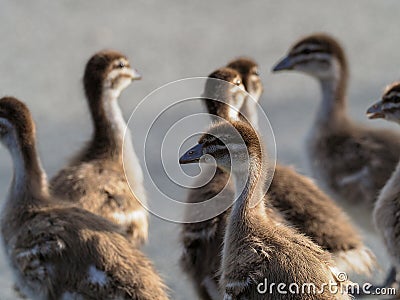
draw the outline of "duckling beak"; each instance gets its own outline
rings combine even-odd
[[[187,164],[192,163],[199,162],[201,157],[203,156],[203,145],[201,144],[197,144],[182,155],[178,162],[181,164]]]
[[[368,118],[370,119],[385,118],[385,114],[382,108],[382,102],[380,101],[378,101],[369,108],[366,113]]]
[[[292,60],[289,56],[287,56],[282,59],[273,67],[272,71],[275,72],[285,70],[289,70],[293,69],[294,66]]]
[[[129,74],[133,82],[133,80],[138,80],[142,79],[142,76],[136,69],[132,68],[133,69],[129,69]]]

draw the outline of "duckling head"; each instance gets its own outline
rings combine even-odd
[[[329,35],[322,33],[317,34],[313,34],[305,37],[296,42],[291,48],[286,56],[277,63],[273,68],[273,72],[288,70],[296,70],[307,74],[320,80],[336,78],[339,76],[340,72],[347,71],[347,63],[344,51],[338,41]]]
[[[21,145],[29,146],[33,146],[35,142],[35,126],[33,121],[29,110],[25,104],[19,100],[13,97],[4,97],[0,99],[0,137],[1,141],[5,146],[9,147],[13,147],[13,142],[17,141]]]
[[[263,90],[263,86],[259,75],[259,71],[257,63],[253,59],[245,57],[240,57],[228,63],[227,67],[235,70],[239,72],[243,80],[244,87],[250,94],[258,97],[262,94]]]
[[[210,74],[206,82],[203,95],[203,99],[206,105],[208,112],[214,115],[227,119],[232,119],[234,120],[238,118],[239,110],[243,104],[247,94],[240,74],[236,70],[229,68],[220,68]]]
[[[141,76],[135,69],[131,68],[130,63],[125,55],[113,50],[104,50],[93,55],[89,60],[86,65],[84,76],[84,84],[85,92],[89,101],[98,101],[101,97],[102,93],[107,92],[112,92],[117,98],[123,90],[129,86],[132,81],[141,79]]]
[[[375,119],[382,118],[390,121],[395,122],[400,124],[400,82],[395,82],[387,87],[380,100],[372,105],[372,106],[368,108],[367,113],[367,117],[370,119]]]
[[[242,121],[238,121],[228,122],[225,121],[212,125],[206,133],[199,139],[198,144],[187,151],[180,159],[180,164],[184,164],[200,162],[209,163],[215,163],[224,170],[228,172],[241,173],[247,173],[249,170],[249,164],[255,161],[261,164],[262,156],[262,149],[259,137],[254,129],[249,125]]]

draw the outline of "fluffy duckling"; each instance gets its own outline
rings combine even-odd
[[[263,92],[263,86],[259,76],[259,72],[257,63],[253,59],[245,57],[240,57],[228,63],[227,67],[231,68],[239,72],[242,78],[244,86],[250,97],[246,97],[246,99],[240,109],[241,114],[253,125],[256,129],[258,125],[258,102]]]
[[[264,202],[268,202],[269,198],[265,194],[264,183],[267,175],[266,168],[266,158],[259,138],[256,132],[244,122],[232,121],[232,123],[224,122],[213,126],[200,139],[198,144],[185,153],[180,159],[181,164],[200,162],[209,162],[206,155],[211,155],[225,172],[232,172],[234,179],[236,201],[228,218],[226,232],[224,236],[220,286],[226,299],[351,299],[346,293],[331,294],[327,288],[327,284],[340,283],[336,277],[330,255],[306,237],[290,227],[276,221],[265,208]],[[274,289],[267,289],[266,294],[259,290],[259,284],[265,282],[270,283],[283,283],[287,285],[294,283],[299,285],[311,283],[318,287],[323,287],[323,293],[317,295],[310,293],[291,293],[283,294]]]
[[[148,213],[141,203],[146,203],[146,197],[143,185],[143,176],[140,164],[133,148],[129,130],[118,104],[119,95],[133,81],[141,78],[137,71],[131,68],[128,60],[123,54],[113,51],[102,51],[91,57],[87,63],[84,76],[84,87],[94,126],[93,136],[87,145],[74,159],[51,180],[51,189],[56,196],[71,202],[78,203],[84,208],[109,220],[121,226],[134,244],[141,244],[147,240],[148,230]],[[129,186],[125,176],[124,167],[130,178]]]
[[[220,277],[219,270],[221,261],[220,254],[222,249],[223,237],[223,233],[225,230],[227,213],[223,213],[209,220],[203,222],[182,224],[181,236],[181,242],[183,246],[183,252],[180,259],[180,265],[187,275],[188,274],[194,285],[198,295],[202,300],[217,299],[221,299],[218,282]],[[240,74],[232,68],[220,68],[209,75],[210,80],[207,81],[203,95],[204,99],[210,99],[204,103],[210,115],[221,118],[228,120],[232,118],[238,119],[238,110],[243,104],[244,100],[247,96]],[[190,190],[186,199],[187,203],[200,203],[217,196],[219,204],[225,207],[229,207],[234,199],[234,190],[229,178],[229,174],[218,167],[214,176],[205,186]],[[185,211],[185,217],[190,220],[192,214],[198,214],[203,212],[194,211],[190,208]],[[212,99],[219,99],[219,101]]]
[[[315,177],[352,212],[353,217],[364,227],[372,229],[373,228],[370,216],[378,193],[390,177],[400,156],[400,134],[387,130],[377,130],[363,126],[352,121],[347,114],[346,105],[346,95],[348,79],[348,66],[345,53],[338,41],[326,34],[314,34],[301,39],[292,46],[287,56],[274,67],[274,71],[290,70],[299,71],[314,77],[319,81],[322,92],[322,98],[313,127],[307,139],[307,152],[311,169]]]
[[[120,234],[120,228],[106,220],[85,210],[60,201],[49,193],[47,180],[36,151],[35,126],[29,111],[25,105],[15,98],[5,97],[0,100],[0,140],[10,152],[14,166],[14,173],[10,189],[1,214],[1,229],[4,248],[16,281],[17,288],[25,295],[32,299],[167,299],[165,286],[148,259]]]
[[[265,203],[266,208],[284,223],[290,224],[309,237],[320,246],[331,253],[337,266],[343,271],[369,274],[376,263],[375,256],[364,244],[361,237],[344,212],[323,192],[308,178],[296,172],[291,168],[277,164],[272,182],[268,192],[269,201]],[[182,225],[181,238],[184,250],[181,259],[181,265],[186,273],[190,275],[201,299],[218,299],[218,287],[220,260],[220,253],[227,221],[229,210],[207,221]],[[206,185],[189,191],[187,198],[188,202],[200,203],[215,197],[227,208],[234,198],[234,188],[229,179],[229,174],[217,167],[216,175]],[[208,104],[210,114],[216,114],[223,118],[229,120],[228,105],[215,101],[213,105]],[[185,213],[189,216],[193,212],[189,210]],[[218,70],[212,74],[218,77]],[[256,86],[262,86],[260,79]],[[233,79],[235,73],[231,71]],[[222,98],[229,99],[229,95]],[[251,125],[254,126],[253,119]],[[257,94],[261,94],[260,90]]]
[[[385,244],[394,266],[394,270],[387,280],[385,284],[400,287],[400,279],[398,275],[400,272],[400,240],[399,236],[400,230],[400,187],[399,183],[400,177],[400,164],[398,162],[397,167],[392,175],[381,191],[374,208],[373,214],[373,218],[376,226],[384,240]],[[400,124],[400,82],[396,82],[386,88],[381,100],[370,107],[367,112],[368,118],[373,119],[382,118]]]

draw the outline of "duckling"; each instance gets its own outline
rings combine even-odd
[[[322,92],[322,100],[312,129],[307,139],[307,151],[309,163],[314,176],[351,212],[354,219],[363,227],[373,230],[372,218],[366,217],[371,215],[378,193],[390,177],[399,158],[400,148],[400,135],[394,132],[386,130],[377,130],[355,123],[349,118],[346,108],[346,91],[348,80],[348,65],[345,53],[338,41],[326,34],[314,34],[301,39],[292,46],[287,56],[274,67],[272,71],[292,70],[299,71],[314,77],[319,81]]]
[[[183,223],[181,229],[181,243],[183,246],[183,252],[180,259],[181,268],[189,275],[195,287],[197,293],[200,299],[207,300],[212,299],[214,300],[223,298],[219,291],[218,281],[219,279],[220,256],[223,240],[223,233],[225,230],[227,213],[223,213],[209,220],[196,223]],[[227,120],[233,118],[238,120],[238,109],[243,106],[244,100],[247,96],[240,74],[233,69],[224,67],[212,72],[209,76],[210,80],[207,80],[203,95],[204,99],[210,99],[207,101],[203,101],[212,118],[218,121],[217,117],[222,118]],[[230,206],[234,198],[234,190],[228,174],[217,167],[214,177],[204,186],[190,190],[186,200],[189,203],[200,203],[217,196],[219,203],[225,207]],[[190,221],[190,216],[194,214],[203,213],[188,208],[185,212],[186,219]],[[219,101],[212,99],[219,99]]]
[[[233,172],[236,200],[229,215],[223,244],[220,288],[224,294],[224,299],[351,299],[346,293],[331,294],[326,287],[330,283],[341,283],[336,275],[330,255],[315,244],[308,238],[290,227],[276,221],[265,208],[265,202],[269,202],[269,197],[265,193],[264,183],[267,175],[266,168],[266,160],[260,139],[254,129],[244,122],[239,121],[223,122],[213,126],[200,139],[197,145],[186,152],[180,159],[181,164],[200,162],[210,162],[205,155],[211,155],[225,172]],[[310,293],[301,294],[291,293],[283,294],[274,289],[267,289],[266,293],[260,292],[260,283],[265,282],[269,283],[295,284],[301,285],[311,283],[323,288],[323,293],[317,295]]]
[[[364,244],[358,232],[352,224],[346,214],[322,191],[307,177],[296,172],[292,168],[277,164],[272,182],[268,192],[269,202],[265,203],[267,209],[284,219],[279,222],[290,224],[309,237],[325,250],[329,251],[333,255],[336,265],[343,271],[369,274],[372,270],[376,263],[375,256]],[[220,253],[227,221],[230,210],[204,222],[183,224],[181,238],[184,250],[181,259],[181,265],[184,271],[189,274],[199,294],[202,299],[217,299],[218,292],[218,287],[220,260]],[[234,198],[234,188],[229,179],[229,174],[217,167],[215,176],[204,186],[190,190],[187,197],[188,202],[200,203],[215,197],[227,208]],[[229,120],[228,106],[222,102],[214,101],[213,105],[205,103],[212,115],[216,114],[225,119]],[[214,77],[218,77],[218,70],[213,73]],[[193,212],[189,210],[185,213],[189,216]],[[257,86],[262,86],[260,78]],[[231,99],[228,95],[222,99]],[[255,126],[252,119],[250,125]],[[231,71],[233,79],[235,73]]]
[[[400,286],[400,279],[398,275],[400,272],[400,238],[399,240],[400,224],[399,220],[400,212],[400,188],[399,184],[400,174],[400,164],[397,162],[397,167],[392,175],[381,191],[374,207],[373,216],[374,222],[384,241],[394,267],[394,269],[384,285]],[[370,107],[367,112],[368,118],[373,119],[382,118],[400,124],[400,82],[395,82],[387,87],[383,95],[381,100]]]
[[[36,150],[35,126],[30,113],[25,104],[12,97],[0,98],[0,140],[10,152],[14,166],[14,173],[10,189],[1,214],[1,229],[3,245],[16,281],[17,288],[25,295],[32,299],[168,299],[165,287],[149,260],[122,235],[119,227],[100,217],[86,210],[61,201],[49,193],[48,183]]]
[[[51,180],[51,188],[54,195],[68,201],[79,203],[82,207],[111,221],[121,226],[129,237],[132,242],[139,245],[147,240],[148,230],[148,215],[146,209],[141,205],[146,203],[146,196],[143,184],[143,176],[140,164],[133,148],[129,130],[118,104],[119,95],[132,81],[142,78],[136,70],[131,68],[128,59],[121,53],[114,51],[101,51],[92,56],[87,63],[84,75],[84,87],[94,126],[93,136],[87,145],[74,159]],[[124,167],[130,176],[129,186],[125,176]]]
[[[249,95],[244,102],[240,110],[241,113],[256,129],[258,125],[258,109],[257,111],[258,102],[263,92],[263,86],[259,76],[258,64],[254,60],[250,58],[244,57],[240,57],[228,63],[227,67],[235,70],[239,72],[242,78],[244,86]]]

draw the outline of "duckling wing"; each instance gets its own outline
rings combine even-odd
[[[332,188],[336,192],[348,201],[356,203],[362,201],[368,203],[372,206],[376,198],[378,192],[384,185],[390,176],[396,165],[400,157],[400,136],[396,135],[390,135],[384,131],[375,131],[363,128],[354,128],[349,132],[337,132],[321,138],[317,140],[315,146],[312,151],[311,161],[314,166],[314,170],[318,170],[316,174],[318,177],[322,175]]]
[[[125,177],[124,172],[114,166],[105,166],[101,164],[91,164],[87,163],[69,167],[63,170],[55,177],[51,180],[51,188],[54,195],[70,202],[79,203],[80,206],[87,210],[106,218],[114,223],[119,224],[132,241],[141,244],[147,240],[148,226],[148,215],[146,210],[138,200],[131,190]]]
[[[94,212],[103,210],[105,205],[113,209],[120,209],[129,208],[133,198],[123,172],[114,168],[109,168],[100,164],[95,164],[85,163],[77,166],[72,166],[64,169],[51,180],[51,187],[53,194],[62,198],[70,202],[79,202],[84,208]]]
[[[41,209],[33,212],[27,226],[23,226],[16,236],[12,252],[13,262],[19,270],[22,280],[19,286],[26,286],[36,294],[41,290],[48,295],[48,299],[61,299],[64,294],[72,295],[76,298],[91,299],[167,299],[166,288],[149,260],[127,240],[119,232],[119,228],[101,217],[95,215],[76,207],[61,206]]]
[[[65,241],[62,238],[61,234],[64,229],[64,225],[52,220],[39,220],[41,221],[31,223],[27,226],[22,228],[18,234],[15,245],[12,252],[13,260],[20,272],[29,279],[33,281],[44,281],[50,274],[51,266],[45,262],[62,255],[66,247]]]
[[[360,191],[360,195],[364,192],[366,199],[375,200],[378,192],[384,185],[389,178],[392,172],[397,164],[400,157],[398,150],[400,150],[400,143],[395,151],[391,145],[393,143],[386,140],[384,135],[374,134],[369,133],[360,135],[348,140],[344,145],[343,151],[347,154],[345,160],[349,163],[350,169],[341,177],[337,178],[337,183],[339,187],[347,188],[351,188],[356,185]]]

